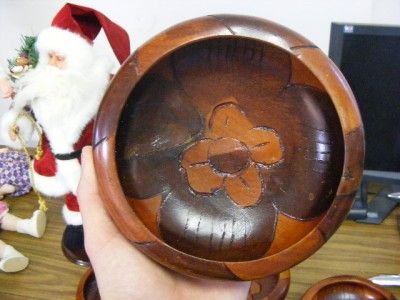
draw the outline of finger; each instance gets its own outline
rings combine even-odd
[[[12,128],[10,128],[8,133],[11,140],[11,141],[15,141],[16,139],[16,134]]]
[[[13,91],[14,90],[10,89],[5,93],[4,98],[8,98],[11,97],[12,93],[13,95]]]
[[[82,149],[81,161],[82,169],[82,173],[80,183],[80,187],[87,193],[92,193],[98,195],[97,180],[95,172],[95,170],[93,162],[92,147],[91,146],[87,146]]]
[[[85,235],[85,245],[89,254],[91,247],[98,249],[108,242],[111,238],[115,237],[118,231],[112,221],[104,207],[103,203],[99,195],[97,179],[93,163],[92,151],[92,147],[84,147],[82,153],[82,168],[81,179],[78,187],[77,196],[82,217]]]

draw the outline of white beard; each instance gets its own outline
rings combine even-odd
[[[87,124],[92,120],[96,113],[109,80],[109,67],[101,63],[97,63],[89,70],[79,70],[59,69],[55,67],[46,65],[39,65],[34,69],[27,73],[17,84],[17,94],[14,103],[14,109],[21,110],[25,105],[30,105],[37,120],[43,129],[51,145],[53,152],[58,153],[67,153],[73,151],[73,144],[76,143]]]

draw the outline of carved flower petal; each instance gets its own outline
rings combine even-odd
[[[227,192],[230,198],[237,204],[244,207],[256,205],[259,200],[261,195],[262,189],[262,183],[259,172],[253,163],[249,168],[240,175],[226,178],[224,184]]]
[[[191,165],[204,163],[208,162],[208,153],[209,147],[212,142],[213,141],[208,139],[204,139],[199,141],[184,151],[181,164],[185,169],[189,168]]]
[[[201,193],[207,193],[211,194],[212,193],[219,188],[222,187],[223,183],[224,177],[216,174],[208,163],[204,165],[195,165],[187,168],[186,171],[187,177],[189,184],[194,191]]]
[[[244,141],[249,149],[250,150],[253,161],[266,165],[275,163],[282,159],[283,153],[279,137],[274,131],[262,128],[254,128],[249,132]]]
[[[227,137],[234,138],[240,140],[246,136],[248,132],[253,126],[244,114],[238,107],[235,103],[225,103],[216,107],[213,112],[210,119],[209,126],[209,132],[207,133],[207,137],[215,139],[223,137]]]

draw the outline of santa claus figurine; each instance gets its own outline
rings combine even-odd
[[[56,197],[66,195],[63,215],[67,226],[63,235],[62,247],[65,255],[71,260],[81,265],[87,264],[88,259],[84,250],[82,221],[76,194],[81,172],[80,159],[81,149],[86,145],[91,145],[93,121],[106,88],[109,82],[112,65],[108,59],[96,55],[91,42],[103,27],[107,37],[119,61],[124,61],[129,54],[129,38],[125,31],[102,14],[92,9],[67,3],[55,17],[51,27],[45,29],[37,36],[36,47],[40,57],[36,68],[26,73],[16,84],[16,93],[12,107],[3,118],[2,137],[7,139],[9,146],[20,147],[15,135],[15,127],[19,134],[26,138],[32,133],[32,125],[23,118],[17,117],[28,105],[42,130],[42,157],[34,159],[33,182],[37,190],[46,195]]]

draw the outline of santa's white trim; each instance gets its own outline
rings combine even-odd
[[[9,132],[14,124],[18,126],[19,130],[19,134],[23,141],[23,142],[28,143],[32,139],[33,131],[33,125],[30,120],[23,116],[18,118],[20,111],[11,109],[2,115],[0,134],[4,144],[12,148],[19,149],[23,147],[18,139],[12,140],[10,137]]]
[[[64,160],[60,160],[56,159],[57,169],[57,174],[59,174],[63,179],[65,183],[65,184],[72,193],[76,195],[77,188],[80,180],[81,172],[81,166],[78,160],[79,159]]]
[[[80,212],[69,210],[66,205],[63,205],[62,212],[64,219],[65,223],[68,225],[73,225],[75,226],[82,225],[82,217]]]
[[[54,176],[45,176],[38,174],[32,167],[31,182],[39,192],[48,196],[54,197],[58,197],[66,195],[69,191],[68,187],[67,187],[63,181],[58,175]]]
[[[41,31],[38,37],[35,45],[39,53],[39,64],[48,64],[48,53],[53,52],[67,58],[66,63],[67,63],[66,67],[76,70],[84,68],[87,66],[91,66],[93,61],[93,47],[89,42],[77,34],[67,30],[54,27],[48,27]]]

